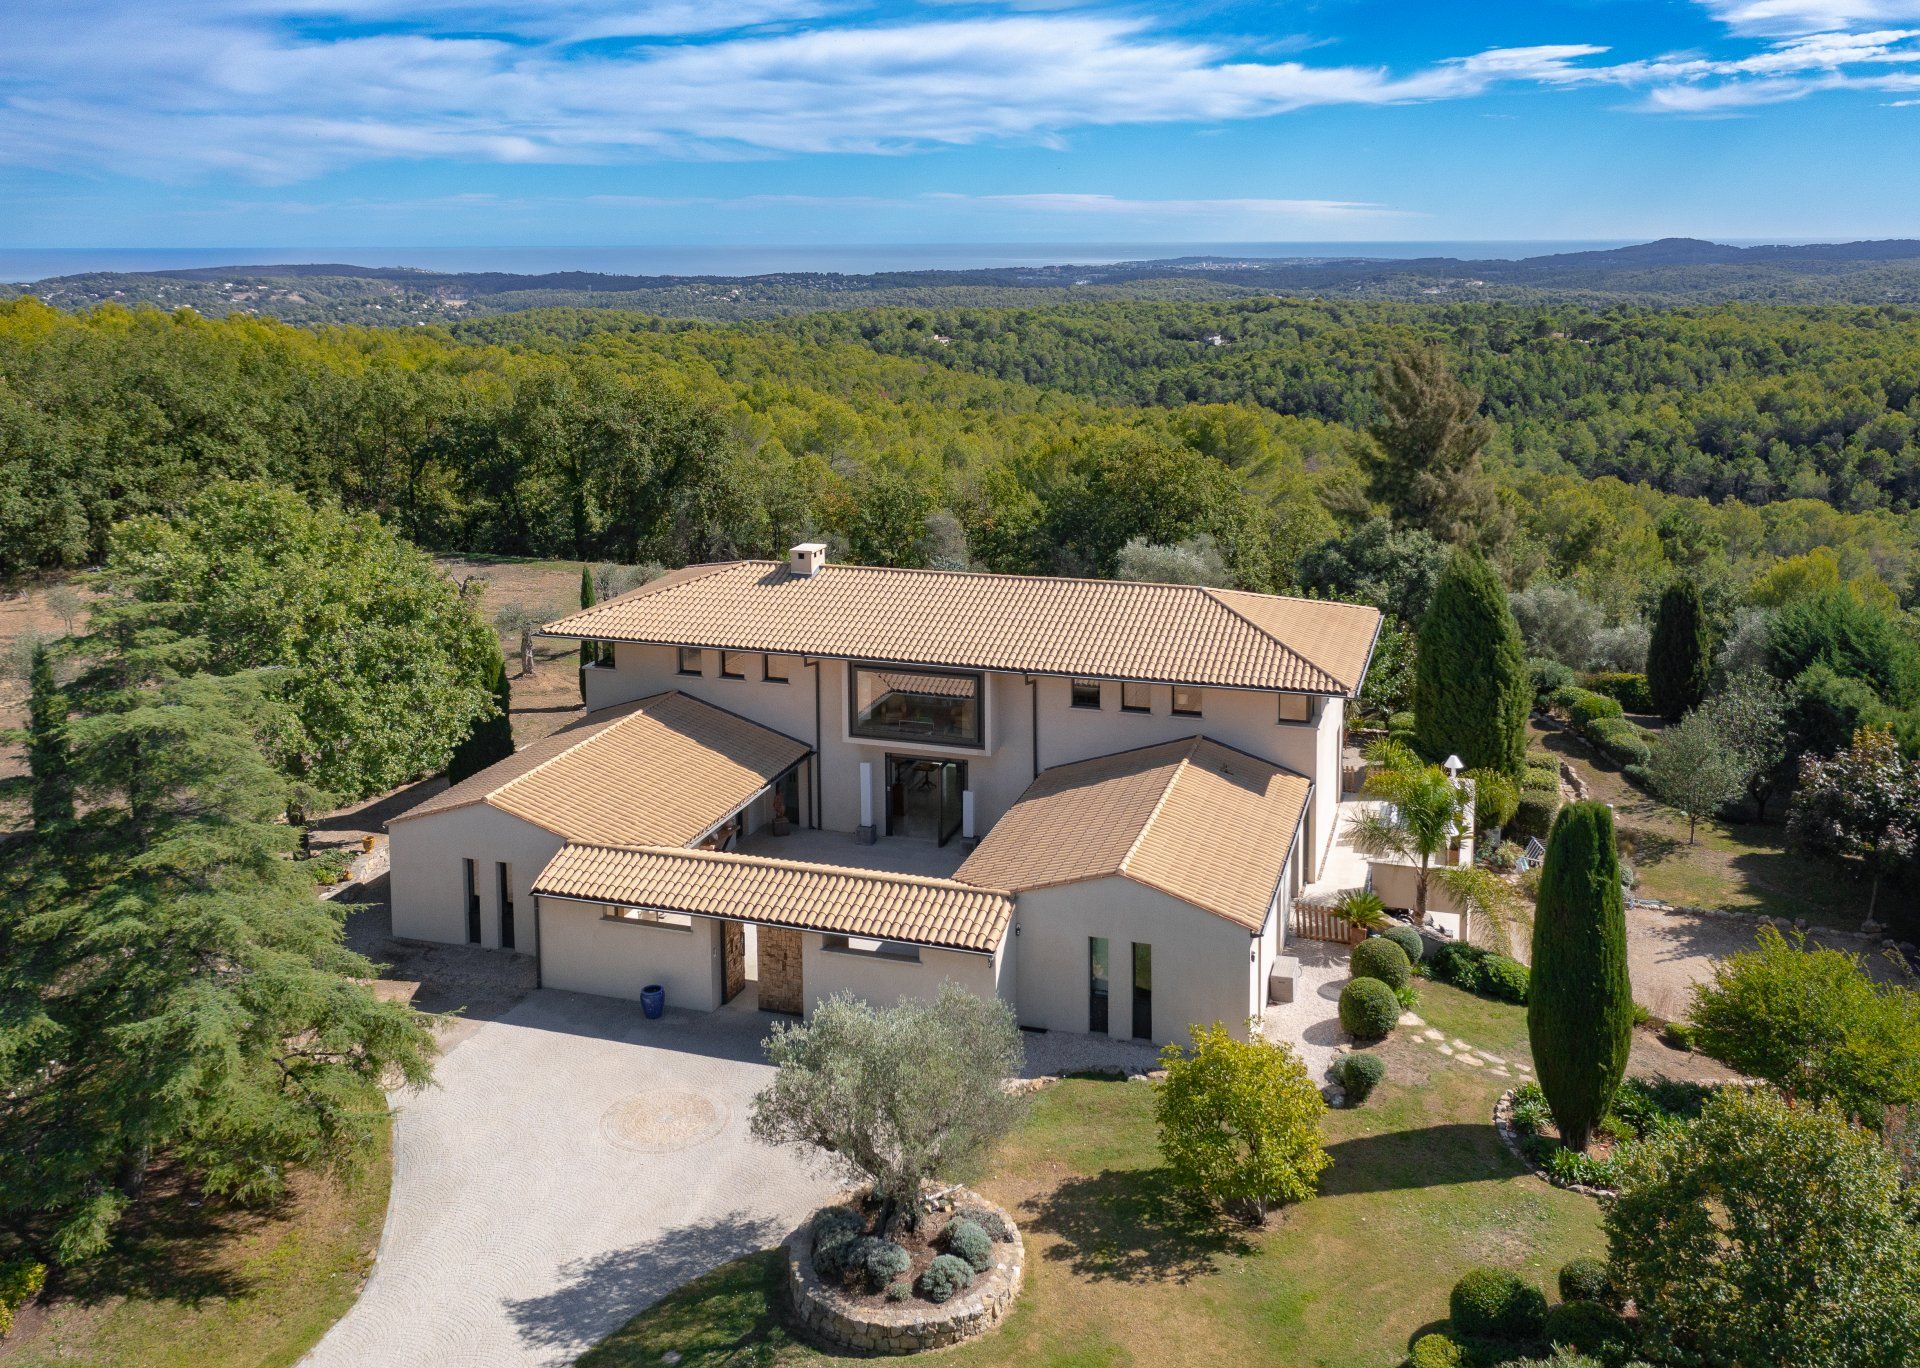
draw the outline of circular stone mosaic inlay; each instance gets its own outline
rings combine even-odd
[[[700,1092],[688,1088],[666,1087],[617,1101],[601,1117],[600,1130],[609,1142],[626,1149],[649,1153],[667,1153],[686,1149],[719,1135],[729,1121],[729,1109],[724,1104]]]

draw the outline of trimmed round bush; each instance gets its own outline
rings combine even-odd
[[[1354,978],[1342,989],[1338,1005],[1338,1015],[1343,1028],[1356,1037],[1365,1040],[1376,1040],[1386,1037],[1397,1023],[1402,1010],[1398,997],[1387,984],[1376,978]]]
[[[844,1256],[849,1245],[862,1234],[864,1223],[858,1214],[845,1207],[830,1207],[817,1214],[812,1223],[813,1241],[812,1263],[816,1273],[824,1280],[837,1281],[843,1278],[846,1266]]]
[[[965,1219],[978,1226],[997,1242],[1010,1242],[1013,1237],[1013,1230],[1007,1218],[996,1209],[977,1206],[968,1206],[957,1209],[954,1220]]]
[[[865,1249],[863,1266],[869,1286],[877,1290],[891,1285],[907,1273],[911,1265],[911,1257],[905,1249],[892,1241],[881,1239]]]
[[[1591,1257],[1573,1259],[1561,1268],[1557,1276],[1557,1287],[1564,1302],[1584,1301],[1606,1303],[1612,1298],[1612,1280],[1606,1261]]]
[[[1471,1270],[1456,1283],[1450,1295],[1450,1314],[1454,1330],[1467,1337],[1514,1341],[1538,1339],[1545,1322],[1546,1300],[1542,1292],[1507,1269],[1480,1267]]]
[[[1418,965],[1425,954],[1425,942],[1419,931],[1410,925],[1396,923],[1386,927],[1381,933],[1383,938],[1390,940],[1401,948],[1408,958],[1410,965]]]
[[[974,1270],[965,1260],[950,1254],[942,1254],[935,1257],[920,1277],[920,1290],[934,1303],[943,1303],[959,1292],[970,1286],[974,1275]]]
[[[967,1262],[975,1272],[984,1272],[993,1265],[992,1240],[980,1226],[962,1217],[953,1221],[947,1228],[946,1239],[950,1251]]]
[[[899,1302],[907,1300],[912,1294],[912,1284],[904,1279],[888,1284],[885,1293],[886,1299],[891,1302]]]
[[[1430,1333],[1415,1341],[1406,1361],[1406,1368],[1463,1368],[1467,1361],[1464,1351],[1460,1345],[1444,1334]]]
[[[1342,1056],[1335,1070],[1335,1075],[1350,1104],[1362,1103],[1385,1076],[1386,1068],[1383,1061],[1375,1054],[1355,1052]]]
[[[1412,977],[1411,962],[1405,950],[1393,940],[1385,936],[1369,937],[1353,948],[1350,961],[1350,972],[1355,979],[1369,978],[1381,981],[1393,990],[1407,986]]]
[[[834,1261],[838,1267],[837,1279],[844,1283],[870,1281],[870,1260],[884,1257],[890,1242],[882,1238],[870,1235],[858,1235],[837,1248]],[[873,1286],[879,1286],[885,1280],[872,1280]]]
[[[1551,1344],[1568,1347],[1606,1361],[1616,1361],[1630,1356],[1635,1346],[1632,1329],[1618,1312],[1595,1301],[1569,1301],[1553,1307],[1546,1313],[1544,1336]]]

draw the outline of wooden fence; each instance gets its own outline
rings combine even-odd
[[[1290,937],[1320,940],[1349,945],[1357,944],[1366,935],[1362,929],[1334,913],[1330,907],[1306,902],[1296,902],[1292,909],[1288,932]]]

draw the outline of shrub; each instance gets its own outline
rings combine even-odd
[[[1556,660],[1534,657],[1527,662],[1537,702],[1544,702],[1558,690],[1572,686],[1575,681],[1574,670]]]
[[[1528,1082],[1516,1089],[1512,1105],[1512,1117],[1515,1127],[1525,1135],[1539,1134],[1551,1120],[1551,1112],[1543,1092],[1536,1083]]]
[[[46,1266],[29,1258],[22,1258],[0,1266],[0,1337],[10,1332],[16,1310],[36,1296],[45,1284]]]
[[[1484,994],[1497,1000],[1523,1005],[1529,1000],[1531,972],[1528,966],[1507,956],[1492,953],[1482,965],[1483,989]]]
[[[877,1290],[892,1285],[908,1271],[911,1265],[911,1257],[905,1249],[892,1241],[881,1239],[866,1247],[863,1263],[866,1278],[870,1287]]]
[[[1623,766],[1631,765],[1645,766],[1653,756],[1652,741],[1649,732],[1624,718],[1600,718],[1588,728],[1588,736],[1603,753]]]
[[[1488,867],[1501,872],[1511,872],[1517,864],[1525,849],[1517,843],[1509,840],[1502,840],[1499,844],[1485,851],[1483,857]]]
[[[885,1251],[892,1246],[890,1241],[871,1235],[858,1235],[837,1247],[832,1262],[837,1271],[833,1279],[842,1283],[861,1281],[868,1282],[875,1287],[881,1286],[886,1279],[874,1279],[870,1272],[870,1262],[877,1259],[884,1263],[887,1257]]]
[[[974,1270],[965,1260],[950,1254],[941,1254],[934,1258],[920,1277],[920,1290],[934,1303],[943,1303],[959,1292],[970,1286],[973,1280]]]
[[[1550,754],[1534,753],[1528,755],[1524,762],[1522,779],[1523,787],[1530,782],[1544,781],[1557,786],[1559,777],[1559,761]]]
[[[1468,1361],[1464,1351],[1460,1345],[1444,1334],[1431,1333],[1421,1337],[1413,1345],[1406,1362],[1406,1368],[1464,1368]]]
[[[1319,1127],[1327,1105],[1292,1047],[1260,1040],[1237,1040],[1221,1024],[1191,1027],[1192,1049],[1169,1045],[1160,1054],[1167,1077],[1153,1093],[1161,1156],[1174,1185],[1192,1195],[1233,1208],[1258,1224],[1272,1204],[1305,1200],[1315,1194],[1318,1176],[1329,1163]],[[1360,979],[1390,1000],[1392,992],[1376,980]]]
[[[1545,1166],[1549,1174],[1561,1184],[1603,1189],[1616,1187],[1619,1175],[1612,1158],[1603,1159],[1559,1145],[1552,1148],[1546,1156]]]
[[[1392,989],[1380,980],[1372,978],[1355,978],[1342,989],[1338,1005],[1338,1014],[1342,1027],[1359,1039],[1376,1040],[1386,1037],[1400,1018],[1401,1006]]]
[[[1626,712],[1646,714],[1654,711],[1646,675],[1642,672],[1626,671],[1600,671],[1582,675],[1578,682],[1585,689],[1616,699]]]
[[[1661,1037],[1666,1044],[1675,1049],[1690,1052],[1695,1049],[1695,1033],[1691,1023],[1683,1021],[1670,1021],[1661,1029]]]
[[[1357,1105],[1365,1100],[1386,1074],[1385,1063],[1376,1055],[1369,1053],[1348,1053],[1342,1057],[1335,1069],[1336,1080],[1345,1092],[1349,1103]]]
[[[893,1302],[905,1301],[911,1296],[912,1284],[904,1279],[888,1284],[885,1294],[887,1300]]]
[[[947,1245],[951,1253],[963,1259],[977,1272],[984,1272],[993,1265],[992,1240],[980,1226],[964,1218],[953,1220],[946,1232]]]
[[[1623,710],[1618,700],[1584,689],[1576,687],[1558,692],[1556,702],[1566,713],[1573,727],[1586,733],[1597,720],[1622,717]]]
[[[1481,1266],[1471,1270],[1456,1283],[1450,1295],[1450,1314],[1454,1330],[1467,1337],[1514,1341],[1538,1339],[1543,1327],[1546,1311],[1545,1294],[1508,1270]]]
[[[1382,938],[1389,940],[1399,946],[1405,954],[1410,964],[1419,964],[1425,953],[1425,941],[1419,931],[1412,926],[1396,923],[1385,928],[1381,933]]]
[[[996,1209],[978,1206],[968,1206],[957,1209],[954,1220],[967,1220],[981,1228],[994,1240],[1000,1242],[1010,1242],[1013,1237],[1013,1228],[1005,1216]]]
[[[1548,1342],[1605,1360],[1617,1361],[1631,1354],[1635,1346],[1635,1336],[1624,1318],[1615,1310],[1594,1300],[1575,1300],[1551,1307],[1546,1314],[1544,1336]]]
[[[843,1256],[848,1246],[863,1234],[864,1222],[858,1214],[845,1207],[830,1207],[817,1214],[813,1221],[813,1267],[823,1280],[838,1281],[844,1276],[845,1266]]]
[[[1562,1301],[1610,1303],[1613,1295],[1611,1274],[1604,1260],[1592,1257],[1582,1257],[1570,1261],[1561,1268],[1557,1276],[1557,1285]]]
[[[1519,785],[1515,777],[1486,769],[1467,771],[1466,776],[1473,784],[1476,829],[1483,831],[1504,827],[1511,821],[1519,800]]]
[[[1389,737],[1393,739],[1412,738],[1416,728],[1415,718],[1412,712],[1402,711],[1393,713],[1388,717],[1387,728]]]
[[[1350,970],[1355,979],[1376,979],[1396,990],[1407,985],[1411,979],[1411,962],[1405,950],[1393,940],[1382,936],[1367,939],[1351,949]]]
[[[1546,837],[1560,809],[1562,800],[1557,782],[1550,787],[1545,785],[1530,785],[1523,787],[1511,827],[1517,835]]]

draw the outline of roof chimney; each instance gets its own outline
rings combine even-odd
[[[810,542],[794,545],[790,551],[789,569],[793,575],[812,578],[825,565],[827,548],[824,543]]]

